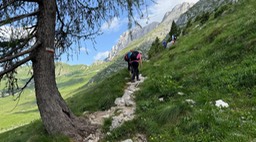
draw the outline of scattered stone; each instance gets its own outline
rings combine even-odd
[[[183,96],[185,94],[182,92],[178,92],[178,95]]]
[[[164,100],[164,98],[162,97],[158,99],[160,100],[158,101],[163,102]]]
[[[188,102],[186,103],[194,105],[196,102],[194,100],[190,99],[186,99],[185,102]]]
[[[132,139],[128,139],[123,141],[121,142],[133,142],[133,140]]]
[[[215,106],[216,106],[220,108],[224,108],[229,107],[228,103],[227,103],[222,100],[219,100],[215,101]]]
[[[83,111],[83,115],[85,115],[89,113],[89,111],[85,111],[84,113]]]
[[[135,105],[134,101],[128,100],[126,101],[125,102],[125,106],[130,107],[130,106],[134,106]]]
[[[120,106],[124,106],[125,104],[125,100],[122,98],[116,98],[115,103],[114,101],[115,105]]]

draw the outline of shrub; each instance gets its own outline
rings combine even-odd
[[[210,13],[208,12],[204,13],[203,13],[200,19],[200,22],[202,25],[207,22],[210,16]]]
[[[195,22],[198,21],[202,24],[202,25],[208,21],[210,17],[210,13],[208,12],[204,12],[203,14],[199,15],[195,18]]]
[[[169,35],[171,38],[173,34],[174,35],[178,36],[180,33],[180,29],[179,28],[173,20],[169,34]],[[169,40],[168,39],[168,41],[169,41]]]

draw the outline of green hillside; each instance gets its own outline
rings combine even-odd
[[[21,95],[20,99],[17,99],[18,93],[14,96],[5,97],[0,99],[1,108],[0,111],[0,133],[5,131],[11,129],[24,125],[28,124],[32,121],[36,120],[40,118],[35,98],[34,85],[32,81],[28,86]],[[56,63],[56,72],[57,84],[63,97],[66,99],[74,95],[74,91],[84,86],[88,82],[90,78],[99,72],[106,65],[97,66],[73,65],[73,66],[62,63]],[[23,87],[25,83],[29,80],[29,71],[32,69],[28,66],[24,66],[17,70],[18,74],[18,83],[20,87]],[[4,90],[5,83],[4,80],[1,84],[1,90]]]
[[[126,123],[121,127],[113,130],[103,141],[115,142],[130,138],[137,134],[145,134],[149,142],[210,142],[214,141],[229,142],[247,142],[256,140],[256,114],[255,110],[256,98],[256,60],[255,56],[256,50],[256,17],[252,15],[256,14],[256,2],[253,0],[240,0],[237,4],[224,6],[215,11],[207,16],[200,16],[186,26],[186,34],[179,37],[175,45],[152,56],[149,62],[144,62],[141,71],[142,75],[147,77],[144,83],[140,85],[140,90],[135,94],[137,103],[136,118],[131,121]],[[79,81],[78,85],[68,83],[75,83],[73,75],[77,75],[77,79],[84,75],[84,73],[64,74],[70,78],[58,78],[64,82],[59,87],[63,86],[63,92],[68,96],[66,100],[73,111],[78,115],[82,115],[84,111],[90,111],[105,110],[113,106],[115,98],[122,95],[125,84],[129,79],[129,75],[126,69],[114,73],[108,78],[90,84],[83,88],[83,83],[86,79]],[[69,141],[64,137],[60,136],[52,137],[45,134],[41,121],[36,121],[28,125],[0,134],[0,141]],[[222,100],[228,104],[228,107],[217,107],[214,103],[218,100]],[[109,131],[107,122],[104,128],[104,132]],[[73,92],[68,92],[70,86]],[[0,101],[9,101],[7,98]],[[10,105],[2,107],[5,109]],[[0,118],[1,121],[6,118]]]
[[[255,119],[256,115],[255,111],[256,75],[255,57],[256,35],[256,18],[251,16],[255,14],[256,2],[251,0],[246,0],[241,3],[222,7],[211,14],[208,21],[202,22],[204,17],[199,18],[188,27],[186,35],[180,37],[176,45],[160,53],[156,53],[149,63],[145,63],[141,73],[148,78],[142,86],[140,91],[136,94],[137,102],[137,119],[114,131],[107,139],[111,141],[128,138],[133,134],[140,133],[145,133],[149,141],[158,142],[182,141],[186,142],[191,141],[212,141],[241,142],[254,141],[256,137],[255,126],[256,126]],[[220,99],[229,104],[229,108],[220,108],[215,106],[215,101]],[[164,101],[158,101],[162,97]]]

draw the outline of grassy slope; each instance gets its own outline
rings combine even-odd
[[[81,87],[78,89],[72,91],[73,96],[66,99],[70,107],[75,114],[80,115],[85,111],[105,110],[109,108],[114,105],[114,99],[123,95],[123,91],[126,85],[126,83],[129,78],[124,79],[125,76],[129,76],[128,71],[124,69],[119,72],[114,74],[108,78],[98,83],[94,84],[90,84],[88,88]],[[33,121],[35,122],[28,124],[30,125],[23,126],[13,130],[0,134],[0,141],[9,142],[29,141],[33,141],[57,142],[61,141],[62,142],[69,141],[68,139],[62,136],[51,136],[47,135],[42,125],[41,121]],[[13,137],[17,135],[20,137]],[[17,121],[19,120],[14,120]]]
[[[147,134],[149,140],[155,142],[186,141],[224,141],[228,142],[241,141],[251,141],[255,139],[256,135],[255,129],[256,123],[255,124],[256,115],[255,111],[256,75],[255,55],[256,37],[256,18],[251,16],[256,14],[256,3],[252,0],[247,0],[245,3],[237,5],[224,13],[223,16],[213,19],[213,16],[204,26],[196,26],[199,24],[195,22],[190,29],[190,33],[180,38],[177,44],[169,50],[159,54],[158,59],[153,59],[148,63],[144,64],[142,73],[148,77],[141,89],[137,94],[137,119],[114,131],[107,139],[113,141],[125,137],[129,138],[131,134],[138,132]],[[218,109],[215,105],[215,100],[221,99],[229,104],[229,108]],[[191,99],[195,101],[194,105],[186,102],[185,99]],[[165,101],[161,102],[157,99],[162,96]],[[178,95],[183,93],[185,95]]]
[[[205,25],[197,27],[198,23],[194,23],[190,30],[189,34],[180,38],[175,46],[159,54],[157,59],[153,59],[148,63],[144,63],[142,70],[143,75],[148,77],[136,95],[137,107],[137,118],[133,121],[127,123],[122,127],[115,130],[105,140],[113,141],[128,138],[137,132],[146,134],[149,141],[155,142],[186,141],[224,141],[228,142],[232,141],[251,141],[256,137],[255,126],[255,121],[256,117],[254,104],[256,99],[254,95],[256,93],[255,82],[256,77],[255,73],[256,69],[255,63],[256,29],[256,18],[250,15],[255,15],[256,3],[252,0],[245,0],[246,4],[244,3],[236,6],[222,16],[215,19],[211,18]],[[81,114],[86,110],[92,111],[109,108],[113,103],[115,97],[121,95],[127,81],[122,78],[129,77],[126,70],[122,70],[109,78],[96,84],[92,84],[89,89],[81,88],[74,92],[74,96],[67,101],[76,114]],[[63,138],[44,136],[39,136],[45,134],[40,122],[34,123],[0,135],[0,140],[7,141],[29,141],[43,140],[46,141],[57,141]],[[229,108],[220,109],[214,106],[216,100],[221,99],[229,104]],[[193,105],[185,102],[186,99],[191,99],[197,102]],[[165,101],[161,103],[158,98],[163,97]],[[19,138],[13,138],[13,135],[19,135]],[[31,131],[35,127],[35,131]]]
[[[35,94],[33,84],[32,84],[23,92],[19,101],[13,101],[18,96],[11,96],[3,98],[0,98],[0,105],[1,103],[0,110],[0,132],[15,128],[29,123],[32,121],[36,120],[40,117],[38,111],[36,102],[34,94]],[[92,76],[93,76],[100,70],[104,67],[104,65],[100,66],[91,66],[89,67],[82,65],[71,66],[66,64],[62,64],[58,63],[56,66],[56,73],[57,83],[61,93],[64,98],[68,98],[74,95],[74,91],[80,88],[86,84]],[[24,67],[18,70],[19,74],[19,81],[20,87],[25,84],[28,79],[28,73],[29,67]],[[17,103],[17,107],[15,107],[16,105]]]

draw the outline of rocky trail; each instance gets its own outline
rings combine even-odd
[[[116,98],[115,103],[116,106],[112,107],[108,110],[104,111],[98,111],[93,113],[87,114],[84,115],[89,119],[92,124],[97,124],[102,126],[104,122],[104,119],[111,118],[112,118],[112,123],[110,127],[110,132],[107,133],[110,133],[114,129],[121,126],[124,122],[131,120],[135,117],[136,104],[134,100],[135,96],[133,95],[135,91],[139,90],[138,85],[143,82],[145,78],[144,77],[140,75],[140,81],[130,82],[127,83],[128,87],[124,90],[124,93],[122,97],[118,98]],[[84,138],[84,142],[97,142],[104,137],[105,134],[101,134],[101,130],[99,130],[94,134],[89,135],[85,140]],[[145,136],[141,134],[137,134],[137,136],[133,138],[119,141],[121,142],[147,142],[146,138]]]

